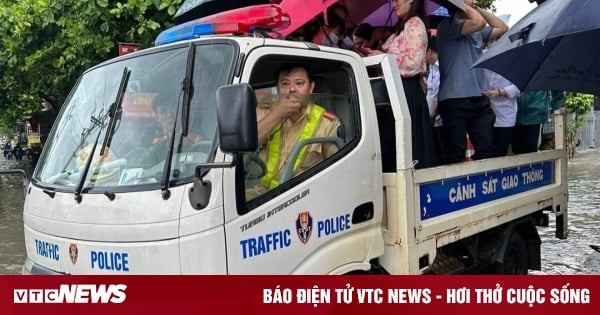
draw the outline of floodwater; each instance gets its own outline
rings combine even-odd
[[[565,240],[554,238],[555,224],[551,215],[550,226],[538,228],[542,239],[542,270],[535,274],[600,274],[600,254],[589,247],[590,244],[600,245],[600,149],[588,149],[583,151],[578,151],[569,163],[569,237]],[[25,251],[23,237],[22,209],[23,201],[22,178],[16,175],[0,175],[0,274],[19,274],[25,259]],[[20,167],[15,161],[6,161],[0,155],[0,169]]]
[[[561,240],[554,237],[555,225],[551,217],[550,227],[544,228],[538,228],[542,241],[542,274],[600,274],[600,254],[591,248],[590,244],[600,245],[600,149],[587,149],[582,151],[577,151],[574,158],[570,159],[568,167],[569,175],[569,199],[568,203],[569,209],[569,235],[567,239]]]
[[[10,175],[0,174],[0,274],[20,274],[25,258],[25,249],[23,232],[22,209],[24,199],[23,188],[23,179],[21,175]],[[18,164],[15,160],[6,160],[0,154],[0,170],[19,168],[24,168],[25,160]]]

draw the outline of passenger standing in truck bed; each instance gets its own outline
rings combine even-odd
[[[426,60],[429,65],[429,69],[426,80],[426,96],[429,112],[433,127],[433,134],[436,151],[438,158],[441,163],[445,160],[443,154],[442,129],[442,120],[438,112],[438,102],[439,84],[440,78],[437,45],[435,35],[428,39],[428,45],[426,55]]]
[[[494,145],[494,156],[499,157],[507,155],[517,117],[517,98],[520,94],[520,90],[513,84],[505,78],[492,70],[484,69],[485,85],[485,90],[484,94],[490,99],[490,104],[494,112],[496,117],[494,125],[493,141]]]
[[[536,91],[529,91],[520,95],[517,100],[518,107],[516,115],[516,123],[512,140],[512,149],[514,154],[537,152],[541,144],[541,130],[542,124],[548,120],[550,108],[552,111],[557,110],[563,113],[567,113],[564,102],[564,92],[555,90],[538,90]]]
[[[466,143],[465,139],[467,132],[475,150],[473,160],[494,157],[493,128],[495,116],[488,99],[484,94],[482,69],[471,69],[472,64],[482,55],[483,45],[498,38],[507,31],[508,27],[501,19],[478,7],[476,2],[469,0],[465,0],[466,11],[462,11],[454,6],[449,6],[448,10],[452,18],[442,20],[438,25],[437,34],[437,41],[439,53],[440,77],[440,83],[438,111],[442,116],[445,154],[448,163],[455,163],[464,161],[465,157]]]
[[[370,56],[385,52],[395,54],[400,69],[400,73],[411,117],[412,145],[412,155],[415,162],[415,168],[423,168],[437,166],[439,162],[435,148],[427,101],[420,82],[422,76],[426,70],[426,52],[428,39],[426,27],[423,21],[425,10],[423,0],[394,0],[394,7],[395,13],[399,18],[396,33],[391,35],[382,46],[382,51],[365,49]],[[387,143],[386,145],[394,146],[396,143]]]

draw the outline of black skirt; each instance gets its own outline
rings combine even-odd
[[[411,119],[413,161],[417,161],[415,168],[424,168],[436,166],[440,164],[437,155],[434,143],[433,130],[426,98],[420,83],[420,76],[416,76],[411,78],[402,77],[403,86],[407,101]]]

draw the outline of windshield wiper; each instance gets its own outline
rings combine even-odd
[[[181,118],[182,127],[182,131],[179,135],[179,141],[178,152],[180,152],[183,140],[184,137],[188,135],[189,123],[189,119],[190,101],[192,93],[192,82],[191,78],[194,67],[195,46],[190,43],[187,60],[186,71],[186,77],[181,81],[183,96],[183,102]],[[164,200],[168,199],[170,196],[170,191],[168,190],[170,181],[171,165],[173,157],[173,153],[177,123],[177,119],[176,118],[171,129],[171,136],[169,140],[169,146],[161,180],[161,193]],[[181,92],[177,100],[177,104],[176,113],[179,113],[179,108],[181,96]]]
[[[107,130],[101,151],[99,156],[103,156],[105,147],[110,144],[111,133],[114,131],[115,122],[118,110],[120,112],[121,105],[124,92],[131,71],[125,66],[115,101],[111,105],[108,113],[107,113],[110,118],[108,130]],[[82,199],[81,195],[85,181],[91,165],[98,143],[102,128],[98,132],[98,133],[81,172],[79,180],[75,189],[75,199],[79,204]],[[102,124],[103,120],[108,116],[105,116],[101,119],[95,119],[92,116],[92,123],[96,125],[98,123]]]
[[[177,124],[177,119],[175,119],[173,125],[171,129],[171,135],[169,141],[169,146],[167,152],[167,157],[166,157],[161,180],[161,192],[163,200],[167,200],[170,196],[169,186],[170,178],[171,166],[173,155],[174,144],[175,140],[175,136]],[[177,99],[176,113],[179,113],[180,106],[181,100],[181,92]],[[180,132],[180,145],[184,136]]]
[[[182,119],[182,134],[184,137],[188,135],[189,123],[190,100],[192,93],[192,80],[191,80],[194,68],[195,52],[195,46],[190,42],[187,60],[186,71],[186,76],[182,82],[182,86],[184,94],[183,96]]]
[[[115,131],[116,122],[120,119],[122,111],[122,105],[123,97],[130,77],[131,71],[125,66],[118,91],[115,100],[111,105],[109,112],[110,119],[108,127],[103,143],[100,153],[102,157],[107,146],[110,147],[110,144]]]
[[[84,167],[81,171],[79,180],[75,189],[75,200],[79,203],[80,203],[82,199],[81,194],[85,180],[89,171],[90,165],[93,159],[98,142],[102,129],[100,129],[97,135],[93,145],[86,160]]]

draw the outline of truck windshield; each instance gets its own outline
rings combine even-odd
[[[169,181],[179,183],[191,180],[196,165],[213,159],[216,146],[216,90],[221,86],[229,83],[233,66],[234,46],[226,43],[214,43],[196,46],[193,54],[189,54],[191,46],[182,47],[141,54],[94,68],[83,75],[67,100],[32,179],[39,185],[71,190],[82,183],[83,192],[88,192],[100,187],[99,192],[105,192],[109,186],[118,191],[141,185],[158,185],[167,169]],[[187,133],[182,130],[182,119],[187,119]],[[130,70],[128,80],[123,80],[124,69]],[[103,139],[109,139],[107,147],[102,150]],[[189,91],[189,104],[184,104],[186,92]],[[165,161],[171,161],[171,167],[165,167]],[[121,93],[120,102],[117,98],[120,89]],[[126,82],[124,89],[118,86]]]

